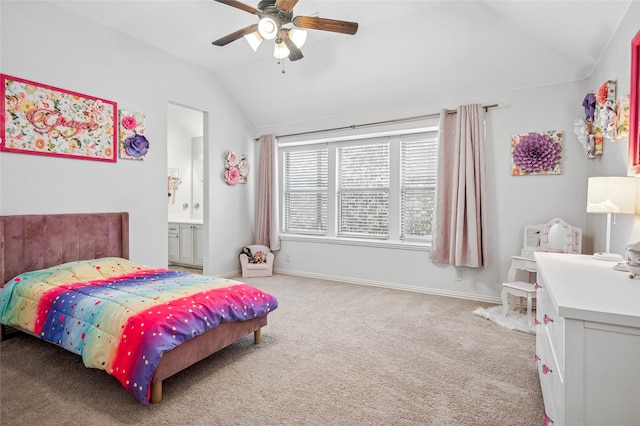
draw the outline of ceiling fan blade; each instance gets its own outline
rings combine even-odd
[[[213,0],[230,6],[231,6],[250,13],[258,15],[260,14],[260,10],[236,0]]]
[[[253,24],[236,31],[211,43],[217,46],[224,46],[246,35],[256,31],[258,27],[258,24]]]
[[[319,30],[328,31],[352,35],[356,33],[358,29],[358,23],[353,22],[336,20],[316,17],[302,16],[298,16],[293,19],[293,24],[298,27],[302,28]]]
[[[290,52],[288,59],[293,62],[303,58],[303,55],[301,51],[291,39],[289,38],[287,30],[281,30],[279,35],[283,40],[286,46]]]
[[[299,0],[277,0],[274,5],[286,11],[290,11],[294,8],[298,1]]]

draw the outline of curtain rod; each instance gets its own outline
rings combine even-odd
[[[409,117],[366,123],[362,124],[338,127],[326,129],[301,132],[274,136],[277,138],[281,138],[328,132],[342,130],[353,130],[362,127],[367,127],[386,124],[391,124],[395,123],[413,121],[422,119],[439,117],[441,113],[432,113],[428,114]],[[501,104],[492,104],[490,105],[483,105],[482,107],[486,113],[489,109],[499,107]],[[447,110],[446,114],[455,114],[457,110]],[[254,139],[254,141],[259,141],[260,137]]]

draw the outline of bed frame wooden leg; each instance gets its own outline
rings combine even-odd
[[[151,387],[150,398],[152,403],[157,403],[161,402],[162,398],[162,381],[156,381],[158,382],[153,382],[151,383]]]
[[[260,328],[254,331],[254,344],[260,344],[261,340],[261,328]]]
[[[4,324],[0,324],[0,342],[4,340],[5,340],[6,334],[6,328]]]

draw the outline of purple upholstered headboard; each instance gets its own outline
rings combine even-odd
[[[23,272],[41,269],[72,261],[94,259],[104,257],[116,257],[129,258],[129,216],[127,212],[116,213],[28,215],[0,216],[0,286]]]

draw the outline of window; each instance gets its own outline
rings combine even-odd
[[[364,137],[346,140],[335,139],[301,144],[281,144],[283,233],[288,234],[325,236],[329,238],[339,238],[430,243],[431,237],[436,184],[437,127],[415,131]]]
[[[401,137],[401,232],[400,239],[422,239],[431,237],[433,214],[435,204],[437,141],[436,132],[432,134],[406,135]]]
[[[389,234],[389,204],[390,164],[389,139],[385,140],[379,143],[369,141],[362,145],[340,147],[337,151],[338,159],[338,236],[355,237],[387,238]]]
[[[327,230],[327,206],[328,172],[327,148],[320,149],[285,152],[283,161],[284,185],[284,229],[290,233],[325,235]]]

